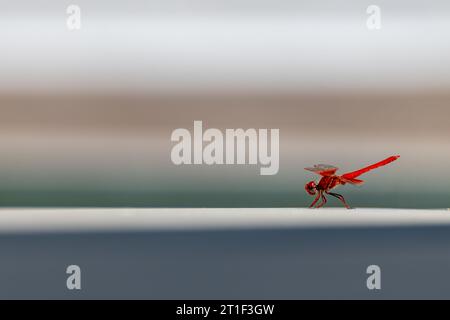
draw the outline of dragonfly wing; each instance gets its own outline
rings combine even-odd
[[[360,185],[364,184],[365,181],[359,179],[353,178],[343,178],[341,175],[341,180],[347,183],[349,183],[355,185]]]
[[[308,167],[304,169],[310,171],[311,171],[321,175],[322,176],[330,176],[335,174],[335,172],[339,169],[336,167],[331,165],[321,164],[317,164],[312,167]]]

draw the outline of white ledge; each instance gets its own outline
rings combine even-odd
[[[435,226],[450,225],[450,211],[446,209],[434,210],[359,208],[350,210],[338,208],[311,209],[303,208],[1,208],[0,213],[0,233],[23,232],[61,232],[72,231],[76,232],[93,231],[149,231],[172,230],[204,230],[227,229],[268,228],[322,228],[345,227],[378,227],[401,226]]]

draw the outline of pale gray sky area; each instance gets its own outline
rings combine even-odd
[[[450,63],[450,11],[447,2],[405,1],[384,1],[377,3],[381,9],[381,30],[367,30],[367,5],[357,1],[329,1],[311,4],[305,1],[245,1],[221,2],[199,1],[190,2],[180,1],[159,2],[135,1],[123,3],[80,1],[82,28],[78,31],[67,31],[65,5],[55,1],[40,1],[31,5],[19,2],[3,6],[0,15],[0,49],[2,53],[0,91],[15,91],[21,88],[30,91],[122,90],[136,92],[162,91],[201,92],[226,88],[232,90],[252,90],[292,92],[326,90],[386,90],[445,89],[450,86],[450,69],[441,67]]]

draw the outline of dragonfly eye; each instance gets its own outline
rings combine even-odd
[[[317,191],[316,189],[316,185],[314,181],[311,181],[309,182],[305,185],[305,189],[307,193],[311,195],[315,195]]]

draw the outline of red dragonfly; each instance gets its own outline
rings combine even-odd
[[[401,156],[397,155],[386,158],[386,159],[361,169],[341,175],[342,176],[334,175],[338,168],[330,165],[318,164],[311,168],[305,168],[305,169],[321,175],[322,177],[317,185],[314,181],[308,182],[305,186],[306,192],[311,195],[316,195],[316,197],[309,207],[321,208],[327,201],[324,193],[338,198],[348,210],[350,207],[346,202],[343,196],[329,191],[339,185],[344,185],[348,183],[356,185],[360,185],[364,183],[364,180],[355,179],[359,176],[371,170],[386,165],[396,160]],[[322,202],[316,205],[321,197]]]

